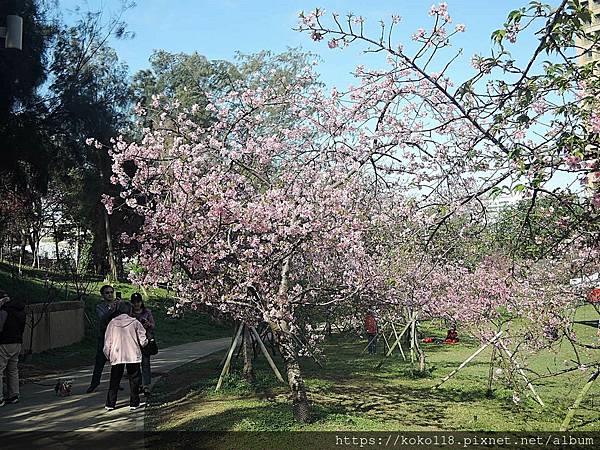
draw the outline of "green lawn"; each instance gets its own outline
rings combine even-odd
[[[170,373],[169,377],[156,385],[151,407],[146,410],[146,426],[149,431],[216,430],[243,431],[282,431],[293,430],[316,431],[454,430],[477,431],[534,431],[557,430],[569,407],[591,373],[578,371],[553,378],[541,379],[535,383],[537,391],[546,404],[543,409],[532,399],[521,382],[521,401],[518,405],[513,402],[513,390],[497,379],[493,385],[493,396],[486,396],[491,351],[487,350],[438,390],[431,389],[443,378],[478,348],[475,342],[463,341],[457,345],[426,345],[429,373],[423,377],[414,372],[412,363],[401,360],[398,355],[392,357],[379,369],[374,368],[383,355],[373,357],[360,353],[366,344],[349,334],[332,336],[325,345],[326,365],[322,370],[309,359],[303,365],[313,407],[314,419],[309,425],[300,425],[294,421],[286,387],[277,383],[262,355],[257,359],[258,381],[253,387],[238,376],[239,362],[219,393],[213,392],[219,373],[217,367],[221,355],[193,362]],[[571,428],[575,430],[600,431],[599,404],[593,403],[600,390],[599,384],[593,387],[572,421]],[[539,373],[563,367],[565,358],[573,357],[564,346],[555,352],[543,352],[529,366]],[[577,332],[592,339],[597,330],[579,326]]]
[[[17,265],[6,262],[0,262],[0,288],[8,292],[11,297],[21,299],[27,303],[41,303],[59,301],[69,301],[77,299],[77,289],[69,276],[49,270],[31,268],[27,266],[23,266],[19,275]],[[91,283],[99,280],[91,279]]]

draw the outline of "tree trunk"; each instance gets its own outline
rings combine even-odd
[[[326,323],[325,330],[325,335],[329,337],[332,333],[332,325],[330,320],[328,319]]]
[[[36,248],[35,252],[36,266],[39,270],[40,266],[40,252],[41,238],[36,238]]]
[[[243,376],[247,381],[251,382],[255,382],[255,375],[253,367],[254,349],[253,350],[252,338],[248,324],[244,324],[243,339],[243,355],[244,361],[243,372]]]
[[[311,409],[305,384],[302,375],[297,352],[294,342],[290,335],[280,329],[277,333],[280,351],[282,355],[288,380],[288,384],[290,388],[292,396],[292,404],[294,416],[296,420],[302,423],[309,423],[311,419]]]
[[[79,227],[76,227],[76,231],[75,229],[76,234],[75,241],[74,260],[75,270],[79,272],[80,251],[80,244]]]
[[[420,373],[424,373],[426,369],[426,363],[425,354],[419,342],[419,336],[418,327],[416,321],[413,328],[413,337],[414,347],[416,351],[418,357],[419,365],[419,369],[418,369]]]
[[[53,224],[53,231],[55,248],[56,256],[56,262],[57,266],[60,266],[60,259],[59,244],[58,233],[55,221]]]
[[[289,325],[284,319],[280,319],[276,324],[271,324],[272,329],[277,338],[281,355],[282,355],[292,396],[292,403],[294,416],[296,420],[302,423],[308,423],[311,419],[311,411],[306,388],[302,375],[298,357],[297,349],[293,338],[289,331]],[[285,258],[281,271],[281,279],[278,294],[280,304],[283,310],[288,308],[287,296],[289,285],[290,257]],[[282,317],[286,317],[288,311],[283,311]]]
[[[418,343],[417,346],[417,350],[419,357],[419,371],[420,373],[424,373],[426,369],[426,363],[425,354],[420,345]]]
[[[22,267],[25,262],[26,248],[27,243],[25,234],[21,231],[21,246],[20,250],[19,263],[18,271],[19,277],[22,273]]]
[[[494,345],[492,349],[492,353],[491,357],[489,370],[488,377],[488,384],[487,386],[486,397],[491,398],[493,397],[492,385],[493,381],[494,369],[494,365],[496,350],[496,346]]]
[[[31,268],[35,268],[36,264],[37,252],[37,248],[35,242],[36,239],[34,235],[34,234],[33,230],[27,237],[31,249],[32,255]]]
[[[108,213],[104,207],[102,207],[103,211],[105,226],[109,266],[110,270],[109,275],[109,280],[113,282],[118,282],[117,268],[114,251],[112,243],[111,231],[109,218]]]

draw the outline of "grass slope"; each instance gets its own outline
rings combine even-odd
[[[157,323],[156,338],[160,349],[184,343],[229,336],[233,332],[231,326],[211,319],[207,313],[199,311],[189,311],[180,317],[173,317],[167,314],[168,309],[174,305],[173,294],[163,289],[150,289],[144,297],[146,306],[151,309]],[[93,364],[96,348],[96,318],[95,307],[101,300],[99,289],[104,283],[101,279],[88,279],[89,285],[83,298],[85,314],[85,336],[81,342],[65,347],[49,350],[40,354],[28,355],[20,366],[23,377],[32,377],[76,367]],[[74,285],[65,274],[25,267],[19,276],[15,265],[2,262],[0,266],[0,288],[4,289],[13,297],[21,298],[27,303],[33,303],[76,300],[78,296]],[[115,291],[121,291],[123,299],[128,300],[133,292],[137,291],[136,287],[127,283],[119,283],[115,285]]]

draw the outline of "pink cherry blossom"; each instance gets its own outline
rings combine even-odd
[[[573,169],[580,168],[581,163],[582,161],[580,157],[575,155],[570,155],[565,158],[565,161],[569,167]]]
[[[594,133],[600,133],[600,114],[594,112],[591,114],[590,123],[591,131]]]

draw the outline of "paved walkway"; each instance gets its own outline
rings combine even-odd
[[[0,406],[0,431],[123,431],[144,431],[144,415],[143,408],[133,411],[129,411],[129,390],[128,381],[124,378],[121,384],[125,389],[119,392],[116,410],[105,412],[104,407],[110,371],[110,366],[107,362],[99,388],[92,394],[85,393],[90,381],[93,367],[70,371],[60,376],[52,375],[22,386],[19,404]],[[152,357],[152,371],[159,373],[166,372],[193,360],[226,348],[230,345],[231,338],[221,338],[221,339],[202,341],[175,346],[160,351],[158,355]],[[73,380],[72,395],[67,397],[59,397],[55,395],[54,386],[58,378]]]

